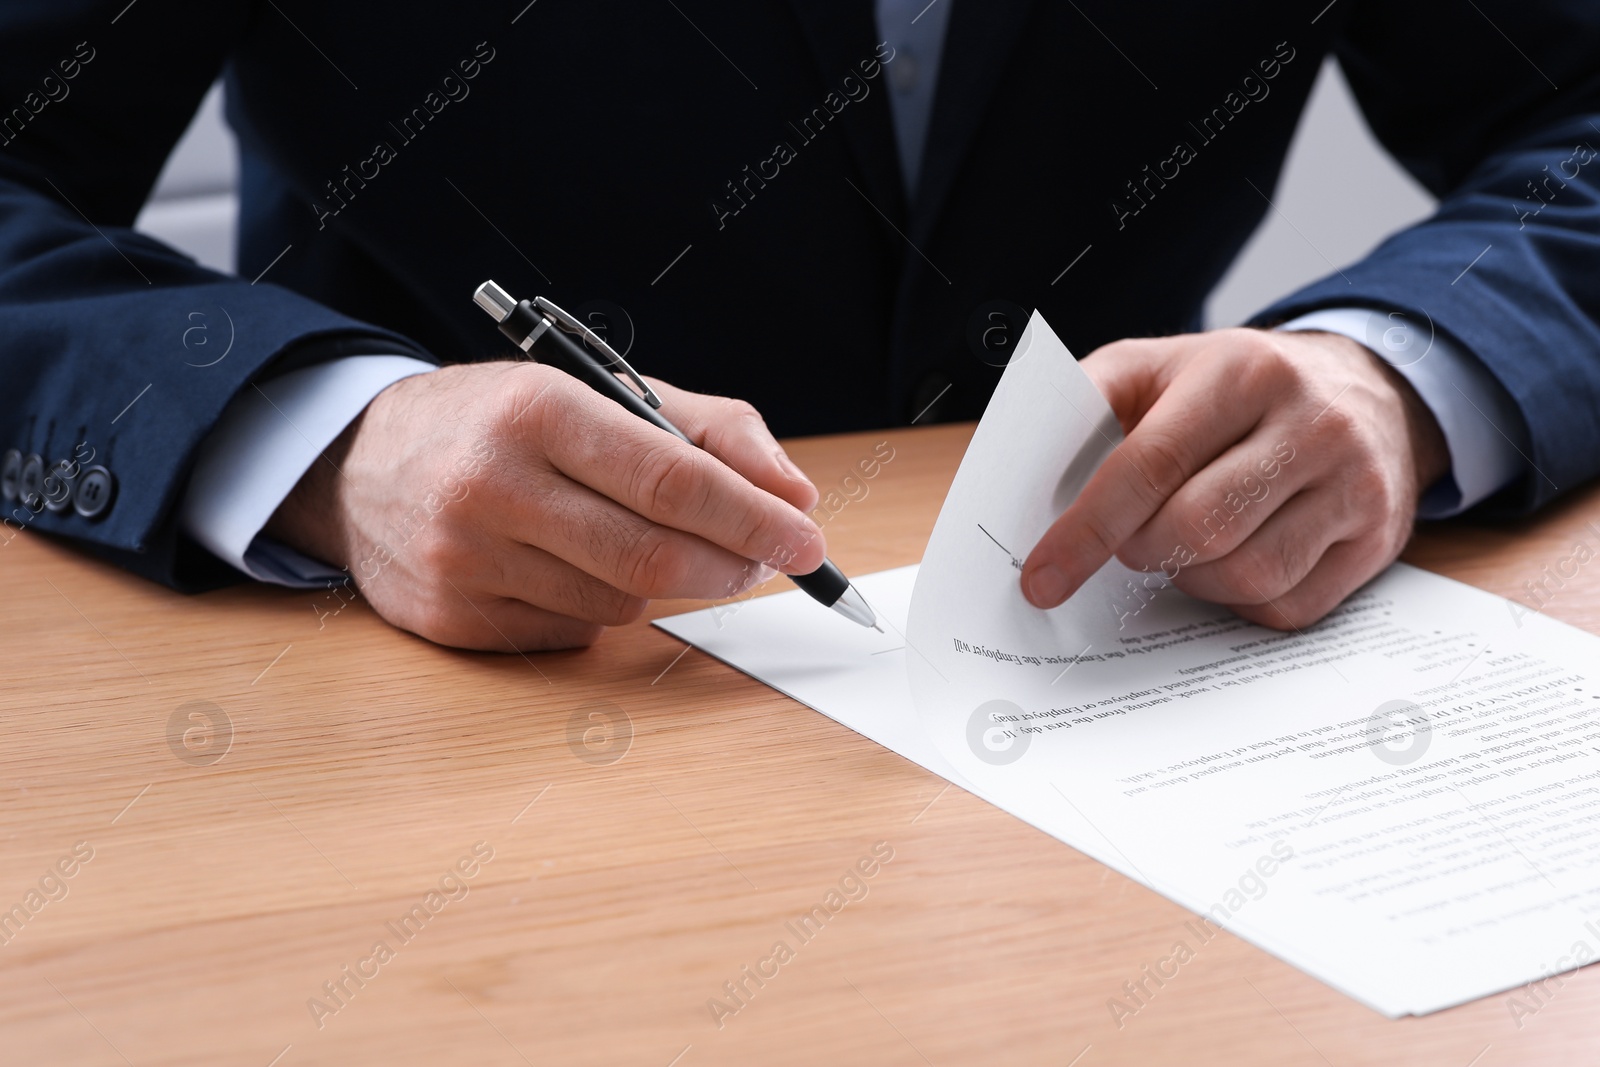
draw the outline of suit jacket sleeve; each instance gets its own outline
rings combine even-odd
[[[1600,98],[1600,5],[1590,0],[1482,0],[1462,5],[1410,0],[1368,0],[1350,7],[1335,51],[1375,134],[1415,178],[1441,199],[1435,215],[1387,239],[1368,257],[1282,301],[1256,318],[1258,322],[1277,321],[1319,308],[1358,305],[1401,312],[1419,327],[1453,339],[1484,364],[1513,397],[1532,435],[1526,474],[1485,505],[1492,511],[1528,511],[1600,473]],[[1495,427],[1486,415],[1480,432],[1516,438],[1515,427]]]
[[[6,501],[0,542],[22,529],[64,536],[129,569],[180,588],[203,588],[237,576],[181,533],[174,513],[199,445],[235,395],[252,381],[325,359],[371,353],[399,353],[431,359],[411,341],[345,316],[288,290],[215,273],[130,228],[165,160],[256,6],[230,2],[14,0],[0,6],[0,382],[0,447],[55,460],[91,457],[117,479],[113,504],[96,518]],[[185,347],[185,332],[201,323],[209,334],[204,348]]]

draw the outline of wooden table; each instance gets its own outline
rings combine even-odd
[[[1389,1021],[1229,934],[1214,939],[1119,1030],[1106,1002],[1181,935],[1188,912],[938,778],[642,623],[609,633],[587,652],[528,656],[450,652],[387,627],[360,601],[337,612],[319,595],[248,586],[186,599],[25,533],[0,551],[6,598],[0,910],[23,904],[27,921],[0,932],[0,1059],[4,1064],[641,1064],[1041,1064],[1504,1065],[1597,1062],[1600,969],[1578,972],[1518,1029],[1502,996],[1417,1020]],[[793,454],[826,493],[884,438],[896,457],[825,526],[834,560],[856,574],[917,560],[972,427],[966,425],[794,442]],[[1600,547],[1600,493],[1591,490],[1525,526],[1424,530],[1406,558],[1498,593],[1517,595],[1583,537]],[[892,856],[809,942],[786,925],[820,902],[875,847]],[[1548,613],[1600,632],[1600,562],[1557,591]],[[793,953],[760,987],[742,970],[772,958],[778,940]],[[697,606],[664,602],[656,615]]]

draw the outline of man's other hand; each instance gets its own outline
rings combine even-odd
[[[1119,417],[1126,439],[1033,549],[1023,567],[1023,592],[1036,607],[1059,605],[1114,554],[1126,566],[1159,574],[1190,595],[1226,605],[1248,620],[1283,630],[1311,625],[1396,558],[1409,538],[1419,493],[1449,470],[1448,450],[1436,421],[1407,381],[1363,346],[1343,335],[1232,329],[1166,338],[1116,341],[1090,354],[1081,364]]]
[[[440,644],[487,650],[552,649],[590,644],[605,627],[633,621],[651,598],[726,599],[782,571],[797,574],[815,570],[824,558],[824,538],[805,511],[816,504],[817,490],[786,456],[754,409],[744,402],[694,394],[655,381],[664,414],[705,450],[685,444],[559,371],[529,363],[496,362],[455,366],[401,380],[383,391],[308,471],[264,531],[308,555],[345,568],[382,618]]]

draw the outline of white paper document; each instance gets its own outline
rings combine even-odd
[[[1136,572],[1113,560],[1062,607],[1035,610],[1019,591],[1019,562],[1121,438],[1106,402],[1037,314],[1004,375],[955,479],[921,565],[855,579],[886,623],[884,635],[855,626],[795,591],[659,620],[657,625],[1169,897],[1197,914],[1173,948],[1179,963],[1220,925],[1387,1015],[1421,1014],[1508,989],[1508,1011],[1536,1012],[1541,1000],[1514,987],[1600,959],[1600,639],[1477,589],[1397,564],[1308,631],[1277,633],[1185,596],[1167,581],[1183,554]],[[1298,454],[1292,438],[1263,455],[1252,479],[1217,507],[1215,524],[1267,499],[1278,471]]]

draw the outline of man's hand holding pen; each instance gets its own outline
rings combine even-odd
[[[788,458],[753,408],[745,402],[697,394],[652,381],[667,414],[700,448],[671,437],[559,370],[531,363],[496,362],[459,365],[401,380],[382,392],[306,474],[266,528],[269,535],[309,555],[348,568],[358,588],[384,619],[440,644],[499,651],[574,647],[593,643],[604,627],[636,620],[649,598],[729,598],[773,576],[814,572],[826,558],[823,536],[806,512],[818,500],[815,487]],[[435,511],[423,503],[443,483],[460,484]]]

